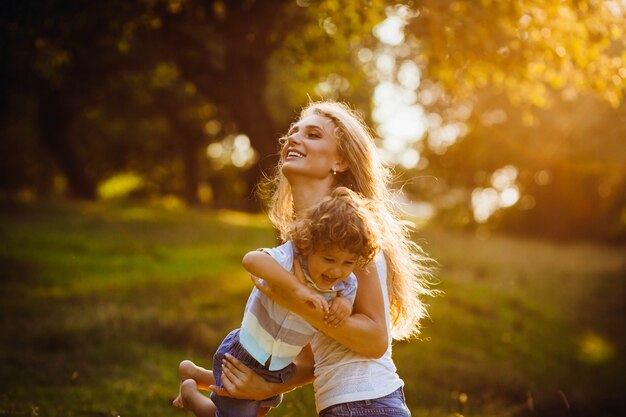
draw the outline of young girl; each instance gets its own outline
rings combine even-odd
[[[378,250],[374,230],[376,223],[366,201],[345,187],[339,187],[298,221],[292,224],[287,235],[289,239],[285,244],[271,249],[262,249],[245,254],[243,264],[250,274],[288,291],[297,302],[307,303],[326,312],[326,322],[339,327],[351,313],[356,291],[356,279],[352,273],[356,266],[364,266],[371,261]],[[269,382],[286,383],[295,371],[293,361],[318,330],[299,316],[278,305],[255,287],[248,300],[241,327],[231,332],[224,340],[214,356],[213,376],[217,385],[221,385],[222,361],[227,353],[235,357]],[[204,386],[203,381],[209,380],[209,372],[188,361],[183,361],[180,366],[181,391],[173,405],[188,408],[199,416],[213,415],[213,406],[217,409],[216,416],[256,417],[260,409],[279,405],[282,396],[277,395],[262,401],[237,399],[211,394],[212,404],[204,399],[197,401],[197,386]],[[300,264],[304,275],[302,283],[295,279],[281,280],[280,270],[294,271],[294,264]]]

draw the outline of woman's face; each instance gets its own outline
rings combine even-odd
[[[282,157],[283,161],[282,172],[288,178],[294,175],[306,176],[313,178],[323,179],[332,174],[333,169],[342,171],[342,162],[338,155],[336,140],[334,134],[335,126],[328,118],[314,114],[304,115],[298,122],[292,125],[287,136],[287,141],[282,150]]]

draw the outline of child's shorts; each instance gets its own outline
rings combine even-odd
[[[292,363],[283,369],[275,371],[270,371],[251,356],[239,342],[239,328],[229,333],[223,341],[214,355],[213,364],[213,372],[216,385],[223,387],[221,382],[222,370],[222,361],[226,353],[228,353],[250,368],[269,382],[280,383],[288,381],[293,375],[295,371],[295,365]],[[282,394],[261,401],[251,400],[245,400],[219,396],[212,392],[210,397],[217,407],[216,417],[256,417],[260,407],[277,407],[282,401]]]

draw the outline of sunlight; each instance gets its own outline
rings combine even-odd
[[[503,110],[499,108],[493,110],[482,113],[480,117],[480,122],[485,126],[491,126],[504,123],[506,122],[508,117],[507,113]]]
[[[233,143],[233,151],[231,156],[231,160],[233,165],[240,168],[245,166],[248,162],[253,160],[255,155],[254,151],[251,146],[250,139],[245,135],[239,135],[234,138]]]
[[[406,61],[402,63],[398,72],[398,80],[403,87],[410,90],[415,90],[419,87],[421,80],[421,72],[418,66],[412,61]]]
[[[474,220],[479,223],[485,223],[497,209],[499,204],[499,196],[496,190],[492,188],[476,188],[472,191],[471,198],[471,202],[473,209]]]
[[[404,40],[404,33],[403,29],[405,25],[404,19],[398,15],[391,15],[381,23],[374,27],[373,31],[375,36],[382,42],[391,45],[400,45]]]
[[[350,82],[346,78],[334,73],[330,73],[323,82],[322,81],[316,85],[315,90],[316,94],[322,97],[331,98],[336,98],[338,93],[346,93],[350,88]]]
[[[516,183],[518,175],[518,169],[512,165],[508,165],[494,171],[490,179],[491,187],[481,188],[476,188],[472,191],[471,198],[472,207],[475,220],[479,223],[485,223],[498,209],[511,207],[519,201],[520,197],[520,190]]]
[[[398,191],[393,194],[393,199],[403,214],[403,218],[410,221],[418,228],[420,228],[427,224],[436,214],[436,209],[434,205],[428,202],[416,201],[411,200],[405,193]]]
[[[217,143],[211,143],[207,148],[207,156],[213,159],[217,159],[221,157],[224,150],[224,149],[223,145],[219,142],[215,142]]]
[[[163,195],[159,200],[160,205],[165,209],[171,211],[178,211],[184,209],[186,206],[186,202],[179,197],[175,195],[171,194]]]
[[[368,48],[361,48],[357,54],[358,58],[362,63],[366,63],[370,62],[373,58],[373,52]]]
[[[411,65],[403,65],[400,71],[401,84],[389,82],[381,82],[375,89],[373,99],[374,103],[373,118],[378,124],[377,132],[383,140],[384,155],[387,163],[400,163],[406,168],[415,168],[419,163],[419,152],[411,148],[413,144],[423,140],[428,132],[428,145],[437,154],[444,154],[450,146],[467,133],[468,128],[466,124],[462,122],[449,123],[444,125],[442,117],[435,113],[426,114],[422,105],[418,104],[418,98],[414,90],[419,84],[419,70]]]
[[[204,124],[204,132],[209,135],[213,136],[217,134],[221,129],[221,123],[217,120],[210,120]]]
[[[420,158],[420,153],[415,149],[411,148],[404,151],[401,157],[400,163],[403,167],[408,169],[417,166]]]
[[[491,178],[491,183],[496,190],[502,191],[510,187],[515,181],[518,175],[518,171],[516,167],[511,165],[504,166],[506,167],[495,170]]]
[[[253,214],[230,210],[222,209],[217,212],[217,217],[220,221],[230,225],[260,228],[266,228],[271,224],[264,214]]]
[[[626,13],[626,0],[608,0],[603,3],[603,4],[613,15],[618,16],[624,16]]]
[[[249,137],[240,133],[239,135],[229,135],[221,141],[209,144],[206,149],[206,156],[212,163],[214,169],[221,169],[225,166],[232,165],[238,168],[249,166],[255,162],[258,156],[256,151],[252,147]]]
[[[613,356],[614,350],[610,342],[593,332],[587,332],[581,339],[579,345],[579,355],[582,361],[589,363],[600,363],[605,362]]]
[[[430,129],[428,137],[428,143],[431,149],[437,154],[441,155],[445,153],[449,147],[455,143],[461,137],[466,133],[467,127],[462,123],[452,123],[439,127]]]
[[[379,151],[386,163],[393,164],[399,164],[408,169],[414,168],[420,164],[420,151],[412,146],[424,138],[428,127],[428,123],[424,109],[419,103],[416,91],[421,82],[421,72],[417,64],[409,60],[403,61],[398,69],[395,56],[382,52],[377,53],[374,58],[369,50],[359,52],[359,59],[363,62],[375,60],[377,75],[380,82],[374,90],[372,116],[377,125],[377,132],[382,140],[382,147]],[[410,12],[407,7],[401,6],[394,9],[385,20],[374,28],[373,33],[382,43],[391,46],[398,47],[405,41],[404,28]]]
[[[393,71],[395,67],[395,58],[388,54],[379,54],[376,60],[376,67],[380,74],[384,76],[385,78],[393,76]]]
[[[131,172],[127,173],[121,173],[113,176],[102,182],[98,187],[98,194],[101,199],[110,199],[126,197],[131,193],[141,188],[144,184],[143,179],[139,176]]]
[[[378,125],[377,131],[383,140],[383,154],[388,163],[400,163],[406,168],[414,168],[419,162],[419,152],[410,146],[416,142],[422,140],[426,132],[427,121],[423,108],[416,103],[416,96],[413,91],[391,82],[383,82],[376,87],[374,95],[374,106],[373,117]]]
[[[510,186],[502,191],[500,194],[499,205],[502,207],[510,207],[516,204],[520,197],[519,189],[515,186]]]

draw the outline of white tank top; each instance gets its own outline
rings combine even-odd
[[[397,374],[396,369],[391,357],[391,336],[388,293],[386,284],[387,272],[386,262],[383,254],[379,253],[375,259],[378,274],[384,299],[384,304],[388,337],[388,349],[380,359],[369,359],[352,351],[331,338],[318,331],[311,343],[315,361],[315,378],[313,384],[315,393],[316,407],[318,413],[328,407],[338,404],[356,401],[379,398],[389,394],[405,384]]]

